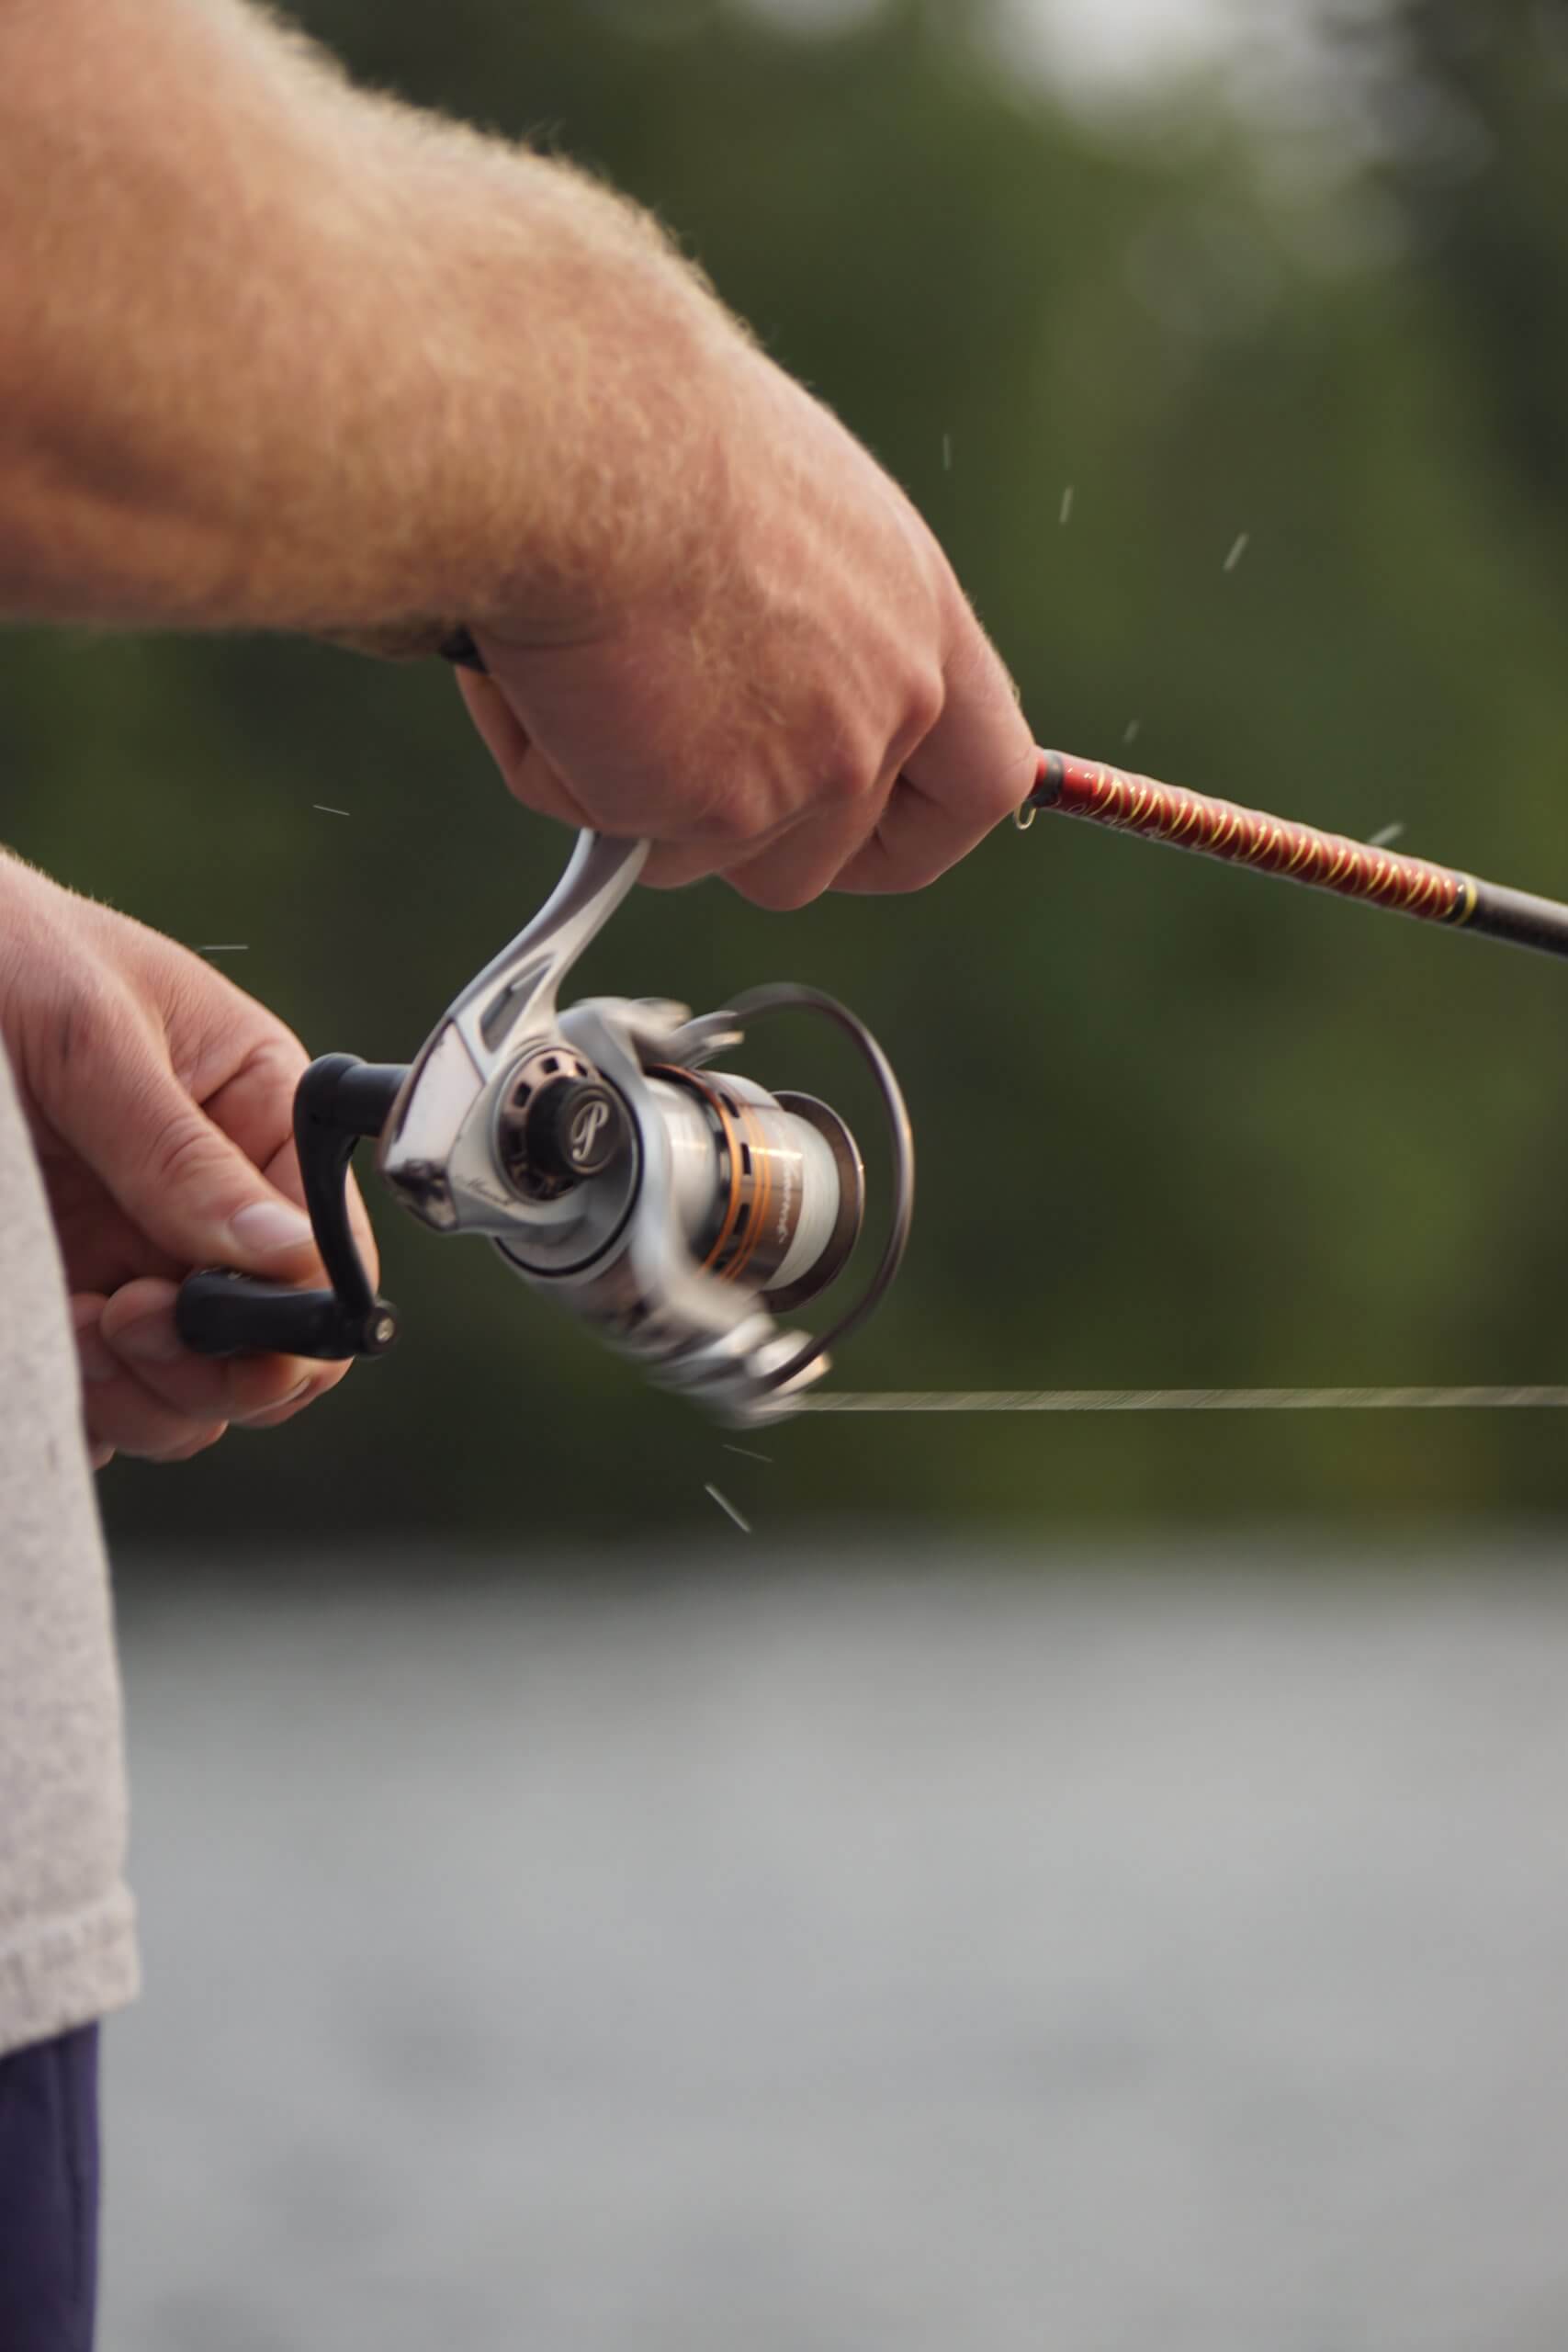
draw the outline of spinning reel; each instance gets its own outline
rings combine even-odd
[[[345,1205],[348,1167],[358,1140],[378,1138],[378,1170],[402,1204],[435,1232],[486,1235],[523,1279],[573,1309],[659,1384],[683,1392],[737,1427],[782,1418],[829,1366],[829,1350],[871,1314],[901,1264],[913,1210],[913,1139],[895,1073],[863,1023],[832,999],[798,985],[764,986],[699,1019],[671,1002],[599,997],[560,1012],[557,996],[568,971],[634,885],[649,847],[584,831],[558,888],[531,924],[457,997],[412,1067],[368,1065],[341,1054],[312,1063],[296,1092],[295,1130],[307,1204],[332,1289],[310,1293],[220,1269],[191,1275],[179,1292],[178,1326],[187,1346],[212,1356],[263,1350],[330,1360],[384,1353],[399,1335],[397,1312],[376,1295],[353,1238]],[[835,1024],[856,1046],[880,1091],[894,1150],[888,1238],[867,1288],[820,1340],[777,1324],[839,1282],[861,1235],[866,1204],[863,1160],[847,1125],[824,1102],[709,1067],[741,1045],[749,1023],[786,1011],[807,1011]]]

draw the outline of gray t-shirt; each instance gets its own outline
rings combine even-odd
[[[120,1697],[106,1558],[82,1430],[78,1374],[63,1275],[38,1167],[4,1052],[0,1050],[0,2053],[92,2020],[130,2000],[139,1987],[133,1905],[123,1877],[126,1812]]]

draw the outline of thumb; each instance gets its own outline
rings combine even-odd
[[[321,1272],[308,1216],[270,1183],[242,1150],[203,1113],[144,1037],[134,1032],[111,1041],[87,1084],[73,1084],[51,1119],[67,1141],[83,1156],[145,1238],[181,1266],[223,1265],[283,1280],[308,1279]],[[286,1104],[280,1126],[286,1134],[289,1118]]]

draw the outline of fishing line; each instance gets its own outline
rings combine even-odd
[[[879,1415],[909,1414],[1088,1414],[1294,1411],[1555,1410],[1568,1408],[1568,1385],[1519,1386],[1428,1386],[999,1391],[816,1392],[798,1399],[798,1410],[810,1413]]]

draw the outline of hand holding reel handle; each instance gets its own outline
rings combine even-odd
[[[408,1075],[405,1067],[367,1065],[352,1056],[335,1055],[318,1059],[304,1073],[296,1091],[293,1122],[298,1156],[315,1240],[333,1285],[329,1290],[306,1290],[219,1268],[192,1273],[181,1285],[176,1303],[176,1325],[184,1342],[197,1353],[219,1356],[245,1352],[276,1352],[330,1362],[386,1352],[399,1335],[396,1309],[376,1295],[355,1241],[347,1213],[347,1172],[358,1140],[379,1135]]]

